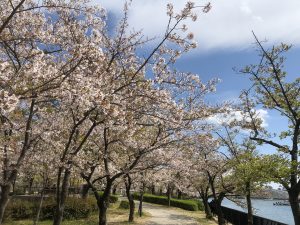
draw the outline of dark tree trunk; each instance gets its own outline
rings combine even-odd
[[[253,212],[252,208],[251,195],[251,189],[250,182],[247,182],[246,185],[246,193],[247,191],[246,196],[247,208],[248,212],[247,215],[248,221],[248,225],[253,225]]]
[[[11,185],[7,184],[9,185],[5,185],[1,186],[1,191],[0,208],[0,224],[2,223],[4,215],[5,209],[9,200],[9,195],[11,187]]]
[[[140,217],[142,217],[143,211],[143,198],[144,192],[141,192],[139,198],[139,207],[138,212]]]
[[[155,185],[153,184],[151,188],[151,194],[155,195]]]
[[[143,181],[142,186],[142,187],[140,191],[139,202],[139,207],[138,212],[140,217],[142,217],[143,211],[143,197],[145,188],[145,184]]]
[[[129,206],[130,208],[128,221],[131,222],[135,221],[134,220],[134,216],[135,206],[134,200],[132,195],[131,193],[129,199],[128,197],[129,201]]]
[[[81,196],[84,200],[85,199],[89,196],[88,195],[90,187],[88,184],[83,184],[81,190]]]
[[[213,218],[209,204],[208,205],[208,200],[203,200],[203,203],[206,216],[207,219],[212,219]]]
[[[16,176],[14,180],[13,179],[12,188],[12,194],[15,195],[16,195],[15,190],[16,180]]]
[[[105,189],[102,196],[99,195],[96,189],[92,190],[94,191],[94,194],[97,200],[97,204],[99,209],[99,225],[107,225],[107,210],[109,206],[109,199],[112,187],[112,181],[108,179],[107,180],[107,181]]]
[[[203,188],[201,188],[201,190],[199,192],[200,195],[203,203],[206,216],[207,219],[211,219],[213,218],[210,207],[208,201],[208,194],[209,186],[207,186],[205,192]]]
[[[61,225],[63,218],[63,216],[65,204],[66,199],[68,195],[69,186],[70,174],[71,174],[70,170],[66,169],[64,173],[63,182],[62,181],[61,191],[60,188],[60,181],[62,173],[62,169],[59,169],[59,174],[57,184],[56,208],[55,215],[53,221],[53,225]]]
[[[291,207],[294,219],[295,224],[300,224],[300,213],[299,202],[298,198],[299,196],[299,192],[295,192],[291,190],[289,191],[288,192],[289,196],[289,200]]]
[[[135,206],[134,199],[132,193],[130,193],[131,188],[132,184],[132,181],[130,176],[128,175],[126,175],[125,181],[126,193],[129,203],[129,217],[128,221],[131,222],[135,221],[134,220],[134,214]]]
[[[41,190],[41,197],[40,201],[39,206],[36,217],[34,221],[34,225],[38,225],[37,224],[39,220],[41,210],[43,202],[44,196],[44,189],[46,188],[43,188],[42,192]]]
[[[182,199],[182,191],[180,190],[178,190],[177,194],[177,198],[180,199]]]
[[[101,197],[101,200],[99,201],[97,201],[97,203],[99,210],[99,225],[106,225],[107,223],[107,215],[108,201],[108,197],[106,198]]]
[[[167,193],[168,205],[170,208],[171,204],[171,188],[169,184],[167,188]]]
[[[112,192],[114,196],[115,194],[116,196],[117,190],[117,185],[115,185]]]
[[[214,177],[211,176],[209,172],[207,172],[209,180],[210,187],[212,191],[214,200],[214,205],[215,209],[218,219],[218,225],[225,225],[226,223],[225,218],[224,220],[224,215],[221,207],[221,203],[224,197],[225,197],[225,193],[223,192],[219,193],[218,197],[215,188],[214,181]]]
[[[221,207],[218,203],[216,209],[217,210],[218,222],[219,225],[225,225],[226,223],[225,218],[224,220],[224,215],[222,211]]]
[[[34,183],[34,178],[32,178],[34,177],[30,178],[29,183],[28,189],[29,187],[28,193],[30,194],[34,193],[32,191],[33,181]]]

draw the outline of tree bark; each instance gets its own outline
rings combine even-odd
[[[41,210],[43,202],[44,196],[44,189],[45,189],[44,187],[41,193],[41,197],[40,201],[39,206],[36,217],[34,221],[34,225],[38,225],[37,224],[39,220]]]
[[[84,200],[85,199],[89,196],[88,195],[90,187],[88,184],[83,184],[81,190],[81,196]]]
[[[117,186],[116,184],[113,188],[113,193],[112,191],[113,195],[114,195],[118,194],[116,193],[117,191]]]
[[[180,190],[178,190],[177,194],[177,198],[180,199],[182,199],[182,191]]]
[[[214,180],[212,176],[211,176],[209,172],[207,172],[209,180],[210,187],[212,191],[213,194],[215,210],[218,218],[218,225],[225,225],[226,223],[223,212],[221,206],[222,201],[225,196],[225,193],[221,192],[217,197],[217,194],[215,189]]]
[[[246,182],[246,198],[247,206],[248,214],[247,212],[248,225],[253,225],[253,212],[252,208],[251,195],[251,189],[250,182]]]
[[[100,196],[94,188],[93,192],[94,190],[94,194],[97,200],[97,204],[99,209],[99,225],[107,225],[107,209],[109,205],[109,197],[111,192],[112,184],[112,180],[111,182],[108,178],[107,181],[105,189],[102,196]]]
[[[126,189],[126,193],[129,203],[129,216],[128,220],[129,222],[133,222],[134,220],[134,215],[135,205],[133,196],[130,192],[132,184],[132,181],[130,176],[128,175],[126,175],[125,185]]]
[[[209,190],[208,186],[205,191],[201,188],[200,193],[199,193],[201,197],[203,203],[206,216],[207,219],[211,219],[213,218],[210,207],[208,203],[208,188]]]
[[[1,225],[3,220],[5,209],[9,201],[9,195],[11,187],[12,186],[8,184],[6,185],[2,185],[1,187],[1,191],[0,208],[0,223]]]
[[[108,196],[107,198],[103,198],[103,196],[102,196],[100,201],[97,201],[97,203],[99,210],[99,225],[106,225],[107,223],[107,216],[108,200]]]
[[[68,195],[69,186],[69,182],[71,173],[69,169],[65,169],[63,180],[60,192],[60,182],[61,170],[60,168],[60,173],[58,178],[57,187],[57,191],[56,208],[55,215],[53,221],[53,225],[61,225],[63,219],[63,215],[65,204],[66,199]]]
[[[207,200],[203,200],[203,203],[206,216],[207,219],[212,219],[213,218],[210,207]]]
[[[143,181],[141,191],[140,190],[139,202],[139,207],[138,212],[140,217],[142,217],[143,209],[143,197],[145,188],[145,184]]]
[[[143,198],[144,192],[141,192],[139,198],[139,207],[138,212],[140,217],[142,217],[143,211]]]
[[[218,225],[225,225],[226,223],[225,218],[224,220],[224,216],[221,206],[221,202],[219,202],[219,199],[216,203],[216,211],[218,219]]]
[[[170,208],[171,204],[171,188],[169,184],[167,188],[167,193],[168,205]]]
[[[151,194],[154,195],[155,195],[155,185],[153,184],[151,188]]]
[[[289,196],[289,200],[291,207],[294,219],[295,224],[300,224],[300,213],[299,202],[298,198],[299,196],[299,192],[294,191],[290,190],[291,191],[288,191]]]

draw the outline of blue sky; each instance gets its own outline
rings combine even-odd
[[[178,70],[188,71],[199,74],[202,80],[206,81],[214,77],[221,78],[222,82],[218,85],[216,93],[207,99],[212,102],[217,102],[236,99],[242,89],[250,88],[251,84],[247,76],[236,73],[233,69],[235,67],[239,69],[249,64],[260,62],[254,47],[254,39],[251,32],[253,30],[261,41],[267,39],[265,46],[267,47],[283,42],[289,44],[293,44],[293,49],[287,54],[286,70],[288,73],[288,79],[293,80],[299,77],[300,65],[299,61],[300,55],[300,0],[294,0],[211,0],[212,10],[207,14],[200,14],[198,21],[195,24],[190,21],[186,23],[190,29],[188,30],[194,33],[199,46],[196,50],[184,56],[178,61],[177,66]],[[142,29],[144,34],[149,37],[160,37],[164,30],[167,23],[166,8],[167,3],[173,3],[176,11],[182,9],[186,1],[182,0],[133,0],[129,12],[129,23],[132,29],[138,30]],[[124,0],[93,0],[94,4],[99,4],[105,8],[110,16],[108,23],[115,24],[116,20],[121,16]],[[277,113],[269,112],[265,118],[268,125],[268,130],[272,132],[276,132],[283,129],[287,126],[286,121],[281,118]],[[195,1],[197,5],[205,5],[206,1]],[[264,152],[268,153],[272,152],[272,148],[264,148]]]

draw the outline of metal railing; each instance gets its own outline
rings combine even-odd
[[[247,213],[233,209],[222,206],[221,205],[222,210],[225,220],[234,225],[246,225],[248,224]],[[275,221],[265,218],[255,215],[253,215],[253,224],[256,225],[289,225],[284,223],[276,221]],[[216,211],[213,204],[210,203],[211,210],[213,214],[216,214]]]

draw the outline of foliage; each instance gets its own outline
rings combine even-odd
[[[92,214],[90,213],[97,211],[97,206],[96,201],[92,198],[82,199],[73,197],[67,199],[64,214],[64,219],[75,219],[86,218]],[[38,209],[39,201],[32,202],[34,201],[20,200],[13,200],[8,204],[5,216],[6,219],[11,219],[16,220],[34,218]],[[54,199],[46,199],[43,203],[40,216],[40,220],[52,219],[56,204]]]
[[[120,203],[119,208],[124,209],[129,209],[129,202],[125,200],[122,200]]]
[[[204,210],[203,209],[203,205],[201,201],[197,200],[187,200],[171,199],[170,204],[172,205],[170,206],[176,207],[187,210],[192,211]],[[168,201],[167,197],[163,196],[159,196],[148,194],[144,194],[143,197],[143,201],[156,204],[164,205],[168,205]],[[135,193],[134,196],[135,199],[139,199],[139,194]]]

